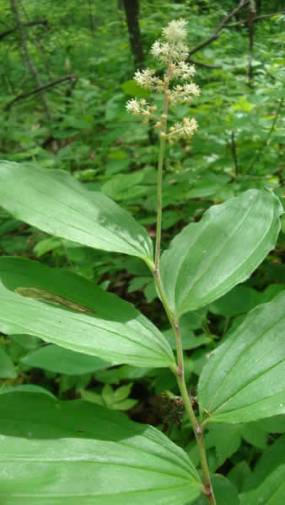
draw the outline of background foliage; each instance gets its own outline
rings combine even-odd
[[[221,203],[245,190],[255,188],[274,190],[283,199],[285,183],[285,122],[284,118],[285,52],[285,25],[284,2],[278,0],[249,2],[220,27],[221,22],[239,3],[231,0],[140,1],[139,23],[141,34],[137,52],[130,46],[125,7],[129,2],[94,0],[74,1],[0,0],[1,21],[0,42],[0,143],[1,157],[11,161],[28,161],[45,169],[61,169],[71,173],[89,189],[102,191],[128,210],[154,235],[155,215],[155,180],[157,153],[157,140],[154,135],[127,115],[124,102],[131,97],[140,97],[147,93],[139,88],[131,78],[135,67],[148,64],[148,48],[169,20],[184,17],[189,20],[189,43],[197,70],[197,82],[203,91],[190,112],[198,120],[199,130],[190,145],[171,146],[164,186],[163,244],[168,245],[171,238],[190,221],[197,221],[205,210],[214,203]],[[100,359],[82,355],[22,334],[10,338],[2,334],[0,353],[1,393],[17,388],[43,392],[64,400],[78,398],[116,410],[126,411],[131,419],[153,424],[186,449],[195,463],[196,449],[183,416],[174,379],[169,371],[155,368],[136,368],[129,365],[115,366]],[[0,254],[38,260],[50,267],[64,267],[136,304],[143,314],[159,325],[173,347],[173,336],[161,310],[149,271],[138,259],[95,250],[43,233],[0,210]],[[275,251],[268,256],[249,281],[236,287],[222,298],[182,318],[182,334],[186,357],[188,385],[194,390],[208,355],[228,330],[234,331],[249,311],[262,302],[269,301],[285,287],[285,222],[283,217],[283,229]],[[240,424],[211,424],[206,436],[211,469],[227,476],[240,494],[242,504],[256,504],[256,482],[261,483],[267,467],[273,468],[264,492],[274,488],[274,472],[284,472],[284,417],[278,416],[267,420]],[[262,501],[274,505],[283,504],[285,490],[280,490],[275,502]],[[187,107],[181,105],[176,114],[181,118],[187,111]],[[210,43],[198,48],[212,34],[216,35]],[[1,258],[0,267],[4,272],[6,258]]]

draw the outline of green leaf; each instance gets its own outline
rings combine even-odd
[[[10,335],[11,340],[14,342],[19,346],[28,352],[34,350],[38,348],[40,344],[40,340],[36,337],[33,337],[29,335],[19,334],[13,334],[15,335]]]
[[[256,423],[253,424],[257,424],[262,425],[262,428],[268,433],[285,433],[285,419],[284,415],[278,415],[280,416],[276,416],[265,419],[261,419],[263,420]]]
[[[285,291],[268,303],[258,306],[249,313],[237,329],[231,333],[224,343],[213,352],[202,372],[199,383],[199,400],[202,411],[208,416],[210,421],[235,423],[252,421],[285,413],[285,348],[284,344],[285,322]]]
[[[279,466],[269,473],[266,477],[264,481],[260,481],[257,488],[249,492],[242,494],[241,499],[241,505],[284,505],[285,489],[285,473],[284,456],[283,452],[283,464]]]
[[[162,254],[161,269],[162,279],[171,310],[178,315],[204,306],[214,301],[229,291],[237,284],[245,281],[267,255],[270,250],[274,247],[280,227],[279,217],[282,211],[280,202],[276,196],[270,192],[258,190],[249,190],[221,205],[217,205],[210,208],[199,223],[190,223],[173,241],[169,249]]]
[[[241,438],[242,428],[240,425],[218,424],[211,424],[205,437],[207,450],[211,448],[215,449],[217,460],[217,469],[238,450],[241,444]]]
[[[182,334],[182,342],[183,350],[192,350],[204,345],[207,344],[211,343],[211,339],[206,335],[204,334],[200,335],[196,335],[192,332],[188,330],[188,334],[181,332]],[[165,337],[166,337],[170,344],[172,348],[172,349],[176,349],[176,344],[175,337],[174,333],[172,329],[169,329],[164,332]]]
[[[56,397],[48,390],[43,387],[37,385],[31,384],[25,384],[15,385],[3,384],[0,388],[0,394],[3,395],[12,393],[16,392],[27,393],[32,393],[43,394],[48,396],[54,399],[56,399]]]
[[[231,317],[239,315],[245,313],[254,308],[257,304],[261,302],[260,298],[261,294],[252,288],[242,285],[238,285],[225,295],[217,300],[211,304],[209,308],[212,313],[225,316],[226,317]]]
[[[266,449],[267,443],[268,434],[266,431],[263,427],[263,420],[258,422],[247,423],[246,425],[241,425],[243,426],[242,435],[244,440],[248,443],[262,450]]]
[[[246,485],[246,489],[241,496],[241,505],[284,505],[285,487],[285,462],[284,458],[285,450],[285,438],[284,436],[280,438],[264,452],[257,464],[252,475],[247,480]]]
[[[33,251],[38,259],[39,258],[44,255],[58,248],[62,245],[62,243],[60,239],[54,237],[50,237],[48,238],[43,239],[36,244],[33,250]]]
[[[90,356],[59,347],[52,344],[50,345],[44,346],[26,355],[21,359],[21,363],[30,367],[39,368],[52,372],[69,375],[76,375],[87,374],[107,367],[108,363],[94,356]]]
[[[73,351],[97,357],[115,364],[128,364],[145,367],[167,367],[174,365],[174,357],[170,346],[164,337],[154,325],[131,305],[112,294],[105,292],[91,282],[73,273],[47,267],[36,262],[17,258],[0,258],[0,277],[3,283],[0,284],[0,331],[6,334],[28,334]],[[26,296],[13,292],[17,288]],[[34,299],[35,295],[41,299]]]
[[[92,403],[103,406],[113,410],[128,410],[134,407],[139,401],[128,397],[131,391],[132,384],[124,385],[120,387],[115,390],[107,383],[102,389],[101,394],[95,391],[89,390],[80,390],[81,398]]]
[[[3,379],[13,379],[17,377],[17,373],[13,363],[11,359],[7,353],[0,347],[0,378]]]
[[[103,184],[101,188],[103,193],[109,197],[114,198],[121,201],[125,200],[136,199],[146,194],[148,190],[147,186],[141,184],[146,176],[146,171],[140,170],[132,173],[122,174],[117,174],[111,177],[107,182]]]
[[[233,483],[240,493],[243,490],[245,483],[250,476],[251,474],[251,469],[247,461],[243,460],[237,463],[230,471],[227,475],[228,479]]]
[[[41,504],[64,505],[133,505],[134,501],[139,505],[147,505],[151,503],[163,505],[182,505],[193,502],[200,493],[202,486],[198,475],[187,454],[172,442],[162,433],[151,426],[135,424],[120,414],[80,401],[59,403],[43,395],[23,394],[10,394],[1,398],[0,411],[1,452],[0,499],[2,504],[17,505],[37,505]]]
[[[129,380],[136,380],[141,379],[152,372],[154,371],[150,368],[142,368],[134,367],[127,365],[123,365],[119,367],[111,368],[104,370],[95,372],[96,377],[100,382],[112,384],[118,384],[122,381]]]
[[[145,98],[149,96],[150,94],[149,90],[147,90],[138,85],[136,81],[134,80],[128,80],[121,85],[122,90],[124,91],[126,95],[129,95],[133,97],[141,98]]]
[[[50,234],[94,248],[137,256],[144,259],[152,257],[152,243],[145,229],[135,221],[131,215],[102,193],[89,191],[66,172],[56,170],[36,169],[32,165],[3,161],[0,164],[0,199],[2,207],[19,219]]]

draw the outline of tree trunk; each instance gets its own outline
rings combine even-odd
[[[258,14],[260,14],[262,7],[262,0],[256,0],[256,10]]]
[[[254,51],[254,37],[255,31],[254,22],[256,15],[256,5],[255,0],[250,0],[249,4],[248,19],[248,38],[249,42],[248,63],[248,83],[250,87],[253,87],[254,73],[253,67]]]
[[[127,23],[129,35],[130,44],[134,60],[135,66],[139,68],[143,66],[144,62],[144,55],[140,29],[139,20],[139,0],[123,0]]]
[[[96,31],[96,24],[94,14],[94,6],[92,0],[88,0],[89,15],[90,27],[91,32],[93,37]]]
[[[36,67],[29,52],[28,43],[28,39],[25,26],[21,19],[18,4],[18,0],[10,0],[11,10],[14,17],[17,33],[19,44],[19,48],[22,58],[24,64],[27,68],[35,82],[37,87],[39,88],[43,86]],[[42,102],[47,118],[50,119],[50,114],[48,105],[44,95],[40,94]]]

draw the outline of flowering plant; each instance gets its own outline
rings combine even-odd
[[[162,40],[154,43],[151,49],[151,53],[155,59],[164,66],[164,72],[163,77],[157,76],[154,69],[137,70],[134,76],[135,81],[142,87],[156,93],[163,94],[163,107],[162,111],[157,111],[156,105],[150,104],[144,99],[132,99],[127,102],[127,110],[134,115],[143,117],[144,121],[153,120],[155,124],[155,128],[159,130],[161,139],[165,139],[171,142],[181,138],[189,139],[197,129],[198,125],[195,119],[184,118],[181,123],[177,122],[168,129],[168,114],[171,106],[177,104],[191,104],[194,97],[199,96],[200,92],[199,88],[192,80],[195,74],[195,66],[187,63],[188,51],[186,43],[187,32],[186,29],[186,21],[182,19],[177,21],[171,21],[162,32]]]
[[[2,465],[0,476],[0,493],[3,503],[19,505],[61,504],[104,505],[196,505],[230,503],[241,503],[237,491],[223,476],[213,475],[207,448],[207,435],[218,423],[240,425],[285,413],[284,378],[285,349],[284,344],[285,317],[284,312],[285,292],[280,292],[267,303],[255,307],[207,356],[197,384],[185,374],[185,356],[189,348],[184,343],[181,320],[184,315],[191,319],[195,311],[205,309],[251,275],[275,245],[280,228],[281,204],[271,191],[252,189],[209,209],[199,222],[190,222],[176,236],[161,255],[163,173],[167,143],[191,138],[197,127],[196,119],[186,117],[179,123],[170,124],[169,111],[177,104],[190,104],[200,91],[193,81],[194,67],[187,62],[186,21],[171,21],[162,32],[162,38],[153,45],[151,51],[164,71],[161,76],[152,69],[137,71],[134,77],[139,85],[163,96],[161,111],[156,103],[145,100],[129,100],[127,110],[146,121],[152,121],[159,134],[157,181],[157,211],[155,249],[149,233],[133,216],[103,193],[87,189],[68,173],[7,161],[0,162],[0,201],[3,208],[19,219],[56,237],[96,249],[130,255],[144,262],[152,274],[158,295],[170,325],[170,338],[131,304],[83,277],[63,269],[51,268],[26,258],[0,257],[0,330],[7,338],[32,336],[54,345],[50,351],[61,362],[62,352],[92,372],[124,365],[147,370],[167,368],[174,378],[177,394],[172,397],[191,425],[195,449],[189,454],[156,428],[131,422],[113,411],[114,405],[128,396],[129,386],[123,386],[114,391],[106,386],[102,393],[105,408],[94,405],[99,395],[84,396],[94,404],[81,401],[59,401],[49,394],[30,387],[26,394],[20,390],[0,395],[0,433]],[[245,494],[244,504],[265,503],[264,496],[270,496],[266,480],[260,493],[254,489]],[[277,482],[280,466],[269,475],[272,487]],[[130,398],[125,407],[134,406]],[[187,357],[191,365],[193,360],[189,352]]]

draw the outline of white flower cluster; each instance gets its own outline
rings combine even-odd
[[[190,80],[195,75],[196,71],[195,66],[189,64],[184,61],[181,61],[173,67],[173,76],[182,80]]]
[[[160,79],[159,78],[155,76],[155,71],[152,69],[147,69],[143,70],[137,70],[134,75],[134,80],[142,87],[146,89],[151,89],[156,88],[159,83]]]
[[[190,118],[184,117],[181,123],[177,123],[173,126],[172,126],[169,131],[168,138],[172,143],[174,139],[185,138],[191,138],[192,136],[198,128],[198,124],[196,120],[194,118],[188,119]]]
[[[200,92],[200,88],[194,83],[190,83],[188,84],[175,86],[170,92],[169,95],[170,101],[177,104],[179,103],[184,104],[188,104],[192,103],[193,97],[194,96],[199,96]]]
[[[131,99],[127,102],[126,107],[127,111],[135,115],[142,116],[147,120],[148,120],[155,111],[156,110],[156,106],[152,106],[147,103],[145,99]]]
[[[174,20],[169,23],[162,31],[163,37],[170,42],[176,43],[177,42],[184,41],[187,37],[187,21],[184,19],[180,19],[178,20]]]
[[[188,50],[187,46],[183,43],[179,42],[175,44],[173,43],[164,42],[156,41],[153,45],[151,49],[151,53],[154,57],[158,59],[164,63],[184,61],[188,55]]]
[[[186,28],[187,24],[186,20],[181,19],[172,21],[162,30],[162,41],[156,41],[151,48],[151,52],[154,57],[160,60],[165,63],[185,61],[188,55],[188,48],[185,42],[187,37],[187,33]]]
[[[188,48],[185,42],[187,35],[186,27],[187,23],[184,19],[171,21],[162,31],[162,39],[154,43],[151,50],[153,56],[166,66],[166,70],[162,78],[158,77],[153,69],[148,68],[144,70],[139,70],[135,72],[134,78],[138,85],[148,90],[163,93],[168,105],[175,104],[188,104],[192,103],[193,97],[200,95],[200,88],[191,80],[195,74],[195,67],[187,62],[188,53]],[[146,122],[150,118],[155,120],[155,126],[159,129],[164,130],[167,121],[167,118],[157,117],[156,111],[156,107],[152,106],[144,99],[132,99],[127,102],[127,110],[132,114],[143,117]],[[182,123],[177,124],[170,128],[168,135],[165,131],[162,134],[173,141],[176,138],[189,138],[197,128],[197,122],[193,119],[189,119],[185,118]],[[177,84],[177,81],[182,81],[182,84]]]

